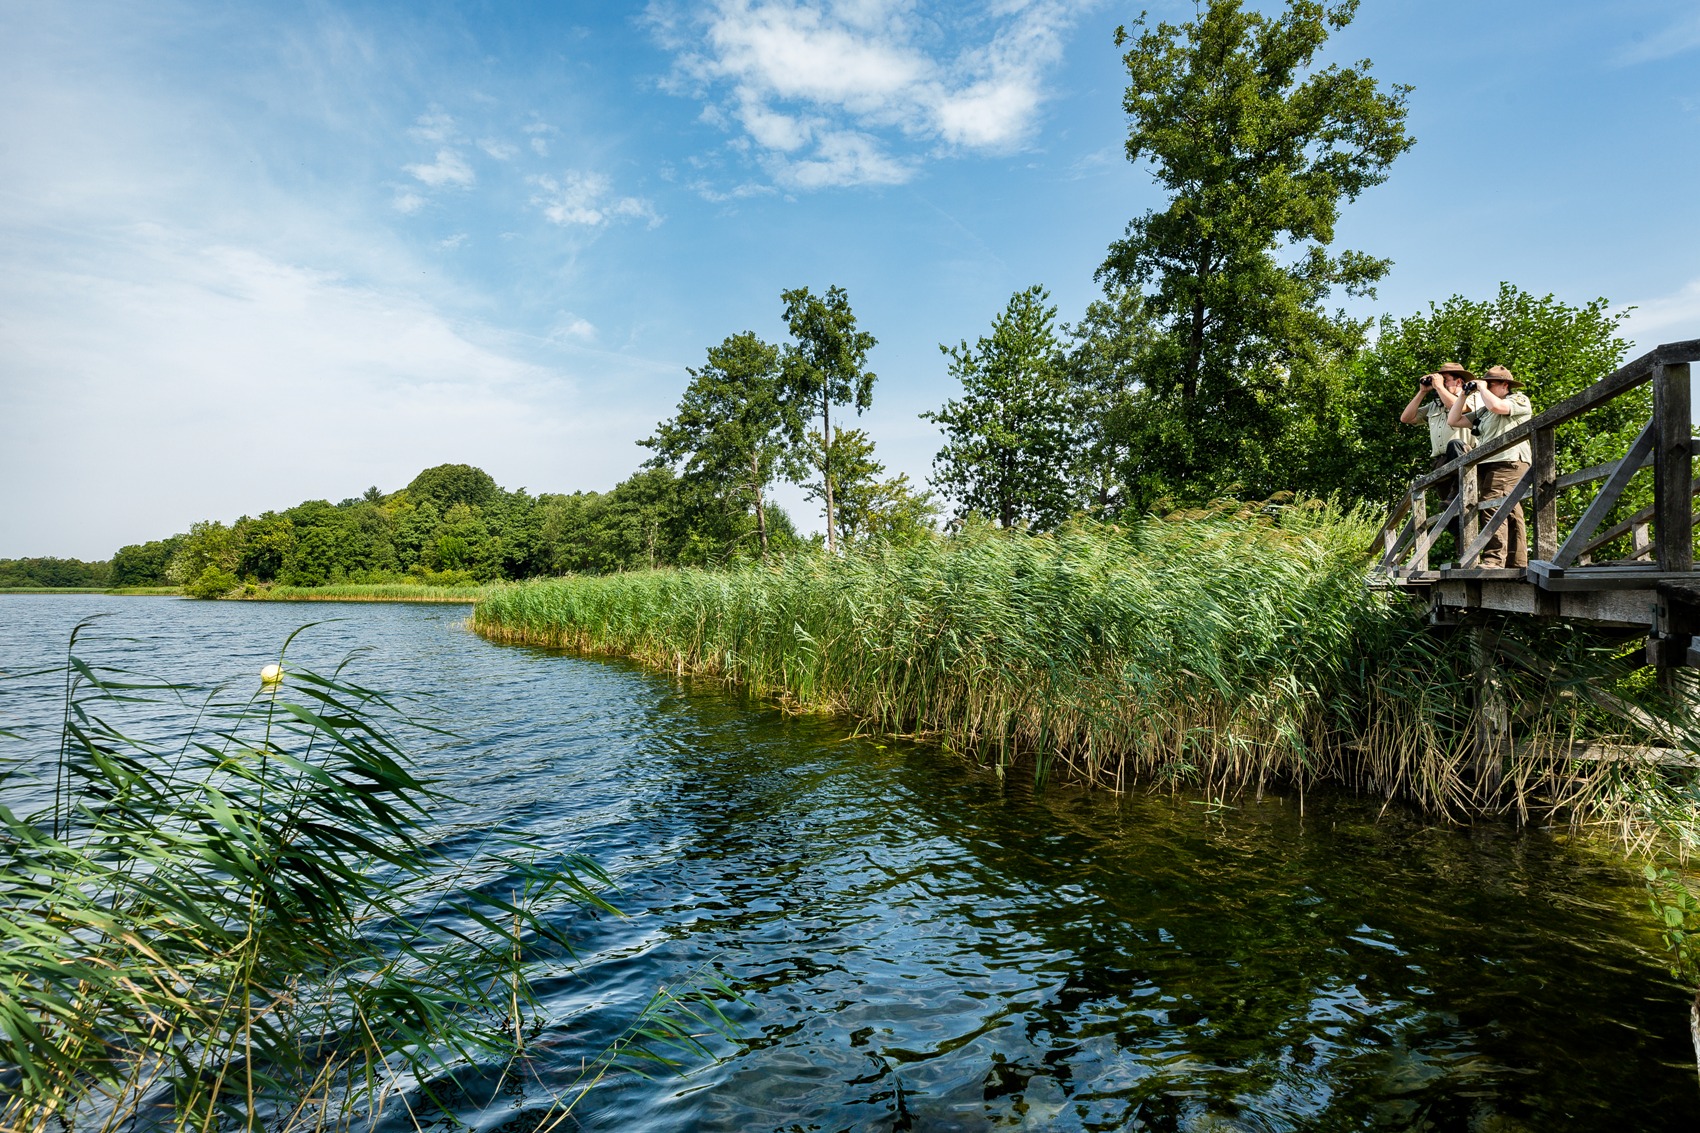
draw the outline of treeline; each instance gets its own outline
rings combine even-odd
[[[461,463],[427,468],[402,490],[386,494],[375,487],[335,504],[320,499],[226,523],[210,519],[168,539],[120,548],[111,565],[112,585],[177,585],[198,596],[218,596],[244,583],[302,586],[411,580],[440,586],[576,572],[603,572],[675,564],[712,565],[753,547],[753,526],[747,516],[730,512],[667,469],[645,469],[605,493],[540,494],[504,490],[485,471]],[[798,541],[785,514],[769,509],[770,539],[788,550]]]
[[[81,588],[105,588],[111,585],[112,563],[105,561],[87,562],[75,559],[40,557],[41,558],[0,559],[0,589]]]

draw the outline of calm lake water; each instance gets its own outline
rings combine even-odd
[[[843,720],[790,718],[716,688],[540,650],[491,645],[459,627],[465,607],[203,603],[151,598],[2,596],[0,616],[0,727],[48,723],[57,711],[55,680],[14,676],[62,657],[71,627],[88,614],[109,613],[79,648],[82,656],[178,680],[251,682],[293,628],[335,617],[298,638],[291,661],[327,669],[360,647],[351,675],[376,688],[424,692],[462,739],[419,745],[417,759],[464,801],[438,815],[446,835],[505,822],[543,843],[590,854],[614,876],[623,919],[563,912],[581,945],[576,968],[538,971],[549,1024],[537,1047],[541,1075],[568,1081],[585,1054],[655,991],[709,965],[742,994],[738,1040],[684,1077],[619,1080],[592,1093],[574,1114],[590,1130],[1693,1130],[1700,1112],[1682,991],[1671,983],[1627,868],[1510,827],[1434,828],[1338,794],[1240,803],[1223,811],[1172,795],[1122,797],[998,778],[920,746],[851,737]],[[508,1088],[466,1101],[462,1117],[481,1130],[530,1130],[541,1101]],[[38,726],[0,750],[37,759],[49,732]],[[138,728],[171,727],[158,708]],[[13,787],[6,803],[27,809],[27,793]]]

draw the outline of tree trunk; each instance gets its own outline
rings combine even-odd
[[[756,514],[761,553],[764,562],[769,556],[769,541],[766,520],[759,458],[752,456],[752,484],[754,489]]]
[[[1183,376],[1183,402],[1190,407],[1198,394],[1198,380],[1204,343],[1205,304],[1201,296],[1193,301],[1188,351]]]
[[[1496,655],[1497,634],[1483,625],[1469,629],[1472,660],[1475,670],[1477,699],[1476,778],[1481,804],[1486,807],[1496,800],[1503,782],[1505,757],[1510,745],[1510,707]]]
[[[836,550],[835,530],[836,522],[831,464],[831,448],[832,438],[830,422],[830,394],[823,392],[823,434],[822,467],[826,528],[826,548],[830,554]]]

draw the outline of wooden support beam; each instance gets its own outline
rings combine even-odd
[[[1523,497],[1529,490],[1533,481],[1533,466],[1527,469],[1509,494],[1495,504],[1493,517],[1482,529],[1478,536],[1459,557],[1459,567],[1470,568],[1496,532],[1502,528]]]
[[[1421,566],[1414,568],[1426,571],[1428,567],[1428,556],[1430,548],[1449,523],[1459,515],[1460,499],[1456,495],[1438,517],[1436,517],[1428,531],[1424,532],[1418,539],[1415,551],[1410,562],[1414,564],[1420,560]]]
[[[1569,535],[1550,560],[1555,566],[1568,567],[1575,561],[1583,546],[1613,507],[1648,453],[1655,449],[1659,416],[1655,410],[1654,418],[1644,428]]]
[[[1474,542],[1478,531],[1479,519],[1479,484],[1478,469],[1473,463],[1459,466],[1456,474],[1459,478],[1458,487],[1455,497],[1460,507],[1460,520],[1459,533],[1462,544],[1467,546]]]
[[[1432,539],[1425,542],[1422,538],[1428,523],[1426,493],[1415,494],[1412,507],[1412,525],[1417,537],[1417,545],[1414,552],[1405,565],[1410,568],[1428,569],[1428,552]]]
[[[1534,430],[1532,438],[1533,509],[1529,550],[1531,559],[1550,559],[1556,553],[1557,539],[1557,504],[1559,493],[1564,486],[1562,479],[1556,477],[1556,442],[1555,427],[1548,426]]]
[[[1390,513],[1377,537],[1384,556],[1382,562],[1383,570],[1390,561],[1394,550],[1399,521],[1403,518],[1411,506],[1414,492],[1407,492]]]
[[[1654,519],[1658,567],[1665,572],[1693,570],[1693,523],[1689,504],[1693,493],[1692,450],[1692,415],[1689,365],[1685,362],[1658,366],[1654,376],[1654,421],[1657,431]]]

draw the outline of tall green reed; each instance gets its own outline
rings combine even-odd
[[[802,709],[846,712],[885,732],[922,734],[1006,768],[1025,760],[1042,777],[1056,768],[1119,789],[1137,782],[1191,784],[1214,796],[1330,780],[1412,802],[1436,814],[1565,812],[1633,839],[1645,835],[1654,810],[1671,820],[1687,800],[1687,784],[1646,763],[1574,760],[1579,738],[1613,737],[1631,743],[1670,742],[1660,720],[1687,737],[1681,711],[1647,687],[1622,691],[1633,665],[1627,654],[1569,628],[1500,619],[1471,631],[1489,636],[1509,698],[1518,746],[1508,752],[1483,753],[1471,634],[1436,632],[1408,602],[1365,585],[1375,517],[1314,501],[1279,501],[1203,509],[1124,526],[1081,523],[1041,537],[974,526],[950,538],[901,548],[869,547],[841,556],[807,555],[720,571],[684,570],[550,580],[497,588],[477,604],[470,625],[490,638],[632,657],[668,671],[716,676]],[[1680,836],[1700,845],[1700,833],[1684,820]]]
[[[78,628],[67,664],[61,741],[50,805],[24,816],[0,805],[0,907],[6,938],[0,961],[0,1127],[22,1130],[168,1123],[178,1128],[323,1128],[391,1112],[422,1120],[456,1074],[497,1066],[507,1080],[531,1074],[526,1042],[541,1024],[528,975],[544,957],[571,954],[553,913],[566,903],[615,912],[597,892],[608,879],[592,860],[493,832],[471,853],[438,851],[429,815],[447,796],[414,773],[397,736],[428,726],[393,698],[346,678],[296,669],[249,695],[202,702],[181,740],[159,745],[124,729],[120,716],[139,701],[180,700],[189,690],[96,666],[78,656]],[[536,1087],[548,1101],[542,1124],[561,1119],[589,1087],[616,1065],[667,1066],[704,1051],[697,1036],[724,1022],[705,990],[662,993],[571,1083]],[[19,786],[21,770],[5,767],[0,786]]]

